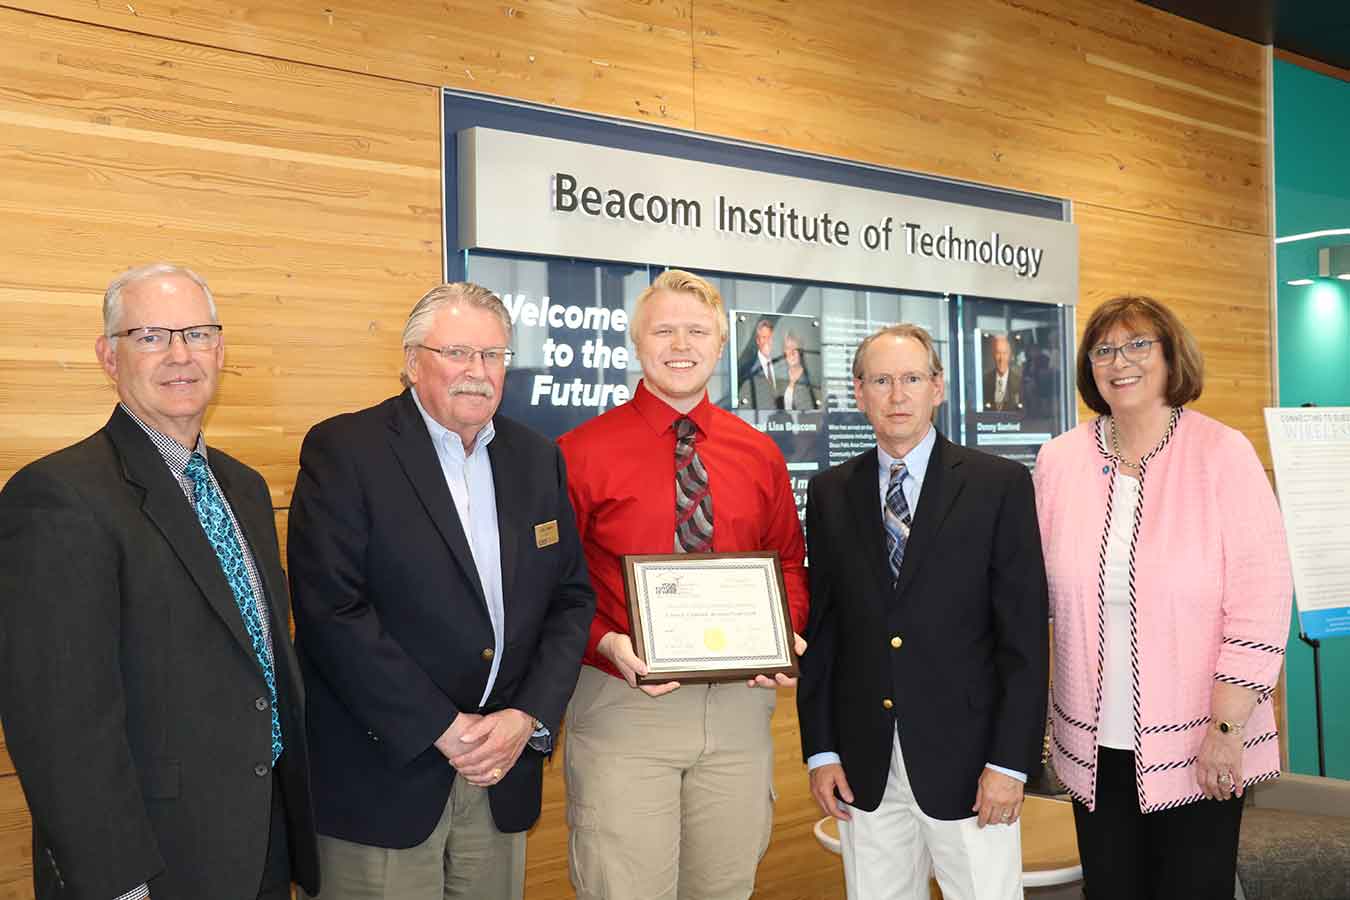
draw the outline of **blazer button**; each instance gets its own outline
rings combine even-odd
[[[265,777],[268,773],[269,770],[267,766],[260,764],[254,766],[254,774],[258,777]]]
[[[889,698],[884,698],[882,702],[883,708],[887,710],[891,710],[894,706],[893,701]]]
[[[257,697],[254,702],[255,708],[259,711],[264,711],[268,709],[268,701],[262,697]]]
[[[481,653],[482,660],[486,661],[490,661],[495,657],[495,652],[493,648],[485,648]]]
[[[899,649],[902,645],[903,642],[900,636],[896,635],[890,639],[890,646],[895,649]]]

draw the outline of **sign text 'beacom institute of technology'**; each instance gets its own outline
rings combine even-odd
[[[1072,223],[672,157],[482,128],[469,128],[458,133],[459,243],[464,248],[657,264],[773,277],[1072,304],[1077,294],[1077,229]]]

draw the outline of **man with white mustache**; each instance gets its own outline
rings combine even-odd
[[[576,681],[594,602],[567,492],[562,456],[549,439],[497,414],[510,351],[510,316],[498,296],[475,284],[459,283],[435,287],[414,306],[403,332],[405,392],[372,408],[319,423],[304,442],[289,524],[288,547],[299,651],[308,686],[319,853],[324,875],[322,900],[443,900],[515,900],[523,895],[525,833],[540,813],[543,764]]]

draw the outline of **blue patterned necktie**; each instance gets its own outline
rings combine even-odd
[[[282,751],[282,742],[277,705],[277,696],[273,664],[263,635],[262,624],[247,566],[233,523],[221,497],[209,476],[205,460],[201,454],[193,453],[184,473],[194,484],[194,509],[227,579],[251,642],[270,694],[272,762],[274,766]]]
[[[898,579],[906,544],[911,528],[911,516],[908,504],[902,489],[902,483],[906,474],[904,462],[894,462],[890,468],[890,474],[883,512],[883,522],[886,533],[889,563],[894,586]]]

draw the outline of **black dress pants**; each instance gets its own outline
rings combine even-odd
[[[1243,800],[1238,798],[1220,801],[1203,799],[1172,809],[1146,814],[1139,811],[1134,770],[1134,754],[1129,751],[1099,748],[1096,809],[1090,813],[1084,805],[1074,802],[1075,823],[1087,900],[1233,900],[1237,851]]]

